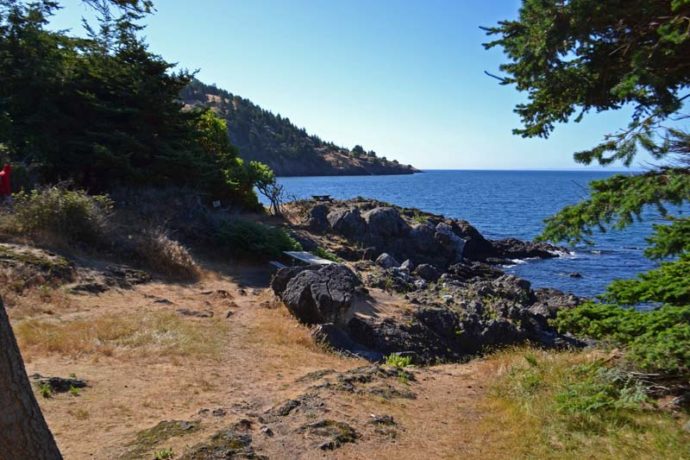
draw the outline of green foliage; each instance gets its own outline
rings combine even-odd
[[[664,117],[674,113],[681,107],[684,89],[690,84],[687,67],[690,57],[690,39],[687,22],[690,6],[685,0],[656,2],[641,0],[603,2],[595,0],[524,0],[517,20],[507,20],[487,29],[487,34],[499,37],[486,44],[487,48],[501,46],[509,61],[499,67],[505,74],[501,81],[527,93],[528,102],[517,105],[515,110],[521,117],[524,127],[514,131],[523,136],[549,136],[555,124],[569,121],[574,115],[577,122],[588,112],[617,109],[627,104],[635,105],[633,127],[640,132],[610,139],[591,151],[578,156],[579,161],[589,162],[595,159],[605,163],[610,160],[603,155],[608,151],[614,150],[614,157],[630,161],[635,152],[634,144],[651,144],[650,135],[655,126],[646,116],[652,114]]]
[[[608,287],[604,298],[610,302],[615,302],[625,305],[634,305],[645,302],[659,302],[672,305],[690,305],[690,253],[686,253],[677,260],[663,263],[659,268],[640,274],[636,279],[622,280],[616,280]]]
[[[319,246],[314,250],[312,251],[314,255],[315,255],[324,259],[329,260],[335,262],[340,262],[344,261],[341,258]]]
[[[595,229],[605,231],[607,225],[611,225],[616,229],[622,229],[639,219],[645,206],[653,205],[664,215],[668,214],[665,205],[669,203],[679,205],[690,200],[690,171],[686,168],[666,168],[639,175],[618,175],[602,180],[590,182],[590,198],[579,203],[565,208],[556,215],[546,219],[546,227],[540,238],[557,241],[564,240],[573,243],[587,241]],[[690,246],[690,234],[682,231],[688,226],[687,219],[672,219],[672,229],[666,229],[667,226],[657,225],[652,241],[654,245],[648,254],[658,256],[667,256],[675,254]]]
[[[172,459],[174,456],[174,452],[172,448],[165,448],[156,451],[154,457],[155,455],[155,460],[165,460]]]
[[[594,415],[607,416],[614,411],[641,409],[641,404],[648,400],[643,387],[615,368],[607,368],[600,362],[595,362],[575,366],[571,368],[572,376],[555,395],[555,407],[558,412],[572,416],[583,416],[588,417]]]
[[[386,365],[400,369],[404,369],[412,364],[412,358],[409,356],[403,356],[397,353],[393,353],[385,357]]]
[[[606,340],[616,345],[626,347],[627,357],[631,363],[646,370],[677,375],[687,375],[690,371],[690,306],[666,306],[650,311],[641,311],[630,308],[622,308],[616,305],[600,304],[589,302],[575,308],[561,311],[553,324],[562,332],[571,332],[576,335]]]
[[[617,411],[642,409],[642,405],[647,399],[644,388],[617,369],[607,367],[599,360],[582,364],[570,365],[565,369],[559,369],[557,374],[549,363],[541,362],[533,355],[528,355],[528,367],[520,366],[512,366],[506,380],[500,389],[503,394],[513,399],[522,401],[522,405],[529,405],[536,398],[543,398],[545,390],[550,390],[552,397],[551,403],[554,411],[560,414],[571,425],[579,425],[579,429],[586,429],[587,423],[593,418],[604,419],[614,417]],[[554,382],[554,376],[559,379]]]
[[[80,389],[76,387],[70,385],[69,392],[72,396],[77,397],[80,395]]]
[[[0,141],[3,153],[12,162],[40,173],[40,180],[46,184],[66,179],[92,191],[104,191],[120,185],[167,185],[186,186],[206,193],[209,197],[242,207],[260,209],[255,193],[252,169],[244,165],[228,138],[225,121],[206,110],[187,110],[178,95],[191,82],[192,74],[184,71],[174,72],[175,65],[150,52],[141,34],[141,16],[152,11],[152,2],[135,0],[87,1],[96,10],[98,27],[87,24],[87,37],[74,37],[63,31],[48,31],[45,27],[58,8],[58,3],[50,1],[31,2],[0,0],[0,67],[13,71],[0,73]]]
[[[690,435],[681,428],[688,418],[679,414],[673,415],[654,409],[648,401],[643,387],[627,374],[599,359],[590,359],[591,354],[531,350],[529,354],[537,361],[536,365],[524,361],[524,350],[502,352],[494,358],[506,372],[500,372],[491,383],[489,402],[480,425],[506,447],[500,457],[523,458],[565,458],[569,459],[590,458],[682,458],[690,445]]]
[[[301,245],[290,236],[283,228],[270,226],[260,223],[242,219],[237,219],[221,224],[216,236],[217,243],[228,250],[234,255],[240,257],[262,257],[267,258],[280,256],[283,251],[296,250],[301,250]]]
[[[603,299],[619,304],[659,303],[669,305],[650,312],[641,312],[614,305],[586,304],[573,310],[560,312],[556,323],[561,330],[612,341],[627,348],[629,360],[642,368],[677,374],[688,372],[688,305],[690,301],[690,219],[668,214],[668,205],[682,206],[690,202],[690,134],[682,126],[689,119],[683,108],[690,82],[690,26],[690,0],[653,2],[639,0],[602,2],[594,0],[524,0],[517,20],[502,22],[486,31],[498,38],[484,46],[501,46],[510,61],[500,67],[506,75],[501,81],[527,93],[527,102],[515,106],[524,126],[514,132],[525,137],[548,137],[556,125],[574,118],[579,122],[588,111],[613,110],[632,105],[635,110],[627,128],[607,136],[603,142],[591,149],[575,153],[575,161],[587,164],[595,161],[606,165],[618,160],[628,167],[641,149],[663,164],[647,173],[634,175],[618,175],[590,183],[590,198],[567,207],[548,219],[541,239],[574,243],[590,242],[594,230],[621,229],[640,219],[646,207],[654,207],[669,223],[655,226],[645,255],[655,259],[677,257],[632,280],[617,280],[609,286]]]
[[[102,195],[90,195],[81,190],[69,190],[60,186],[54,186],[30,192],[21,192],[14,195],[13,218],[19,232],[32,235],[48,233],[58,236],[72,242],[81,242],[95,244],[99,243],[105,231],[108,220],[112,210],[113,204],[109,197]]]
[[[51,386],[47,383],[42,383],[37,387],[39,388],[39,392],[42,397],[46,399],[52,398],[52,394],[53,395]]]

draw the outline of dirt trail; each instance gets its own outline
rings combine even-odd
[[[261,281],[239,284],[237,277],[215,274],[198,283],[185,285],[156,282],[139,285],[130,290],[115,289],[98,295],[70,295],[63,309],[41,317],[60,325],[76,319],[93,321],[107,314],[125,318],[156,312],[174,312],[184,321],[198,324],[206,334],[222,334],[222,348],[217,358],[198,356],[178,356],[152,348],[117,348],[108,353],[57,353],[26,345],[24,350],[28,372],[63,377],[73,374],[88,381],[89,387],[78,395],[60,394],[49,399],[39,398],[46,417],[66,459],[106,459],[127,458],[138,433],[164,420],[201,421],[199,431],[162,440],[141,458],[152,458],[155,449],[170,448],[179,455],[191,446],[207,439],[214,433],[245,418],[253,422],[250,431],[255,451],[271,458],[446,458],[474,456],[481,450],[482,440],[477,434],[477,424],[481,417],[477,404],[485,385],[481,361],[463,365],[443,365],[414,371],[413,381],[393,384],[414,392],[415,398],[388,398],[360,392],[321,390],[318,397],[324,401],[323,417],[346,421],[358,429],[359,438],[332,451],[322,451],[298,428],[310,418],[281,418],[272,425],[276,432],[270,436],[261,430],[266,412],[289,399],[302,397],[323,380],[301,378],[317,371],[340,373],[369,364],[361,360],[346,358],[325,351],[313,343],[308,331],[277,305],[268,291],[245,285],[259,286]],[[372,416],[392,416],[396,425],[390,434],[382,435],[367,424]],[[201,318],[177,313],[180,309],[213,314],[213,318]]]

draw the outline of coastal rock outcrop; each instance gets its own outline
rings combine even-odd
[[[373,200],[356,199],[323,203],[301,202],[299,223],[303,231],[317,233],[321,243],[353,265],[367,287],[380,289],[400,299],[401,305],[387,306],[379,313],[376,299],[367,296],[359,277],[345,265],[281,269],[274,277],[272,287],[291,313],[302,322],[314,326],[311,333],[317,341],[327,343],[331,348],[374,361],[392,353],[401,353],[420,363],[461,360],[488,349],[528,341],[548,347],[571,345],[574,341],[558,334],[548,323],[558,309],[576,305],[580,299],[554,290],[533,290],[529,282],[503,272],[499,266],[510,259],[537,257],[554,257],[562,249],[551,245],[514,239],[489,240],[467,222],[394,206]]]
[[[374,260],[384,253],[399,261],[409,260],[413,265],[428,264],[444,270],[453,264],[476,261],[503,264],[513,259],[556,257],[566,250],[546,243],[524,241],[512,238],[500,240],[488,240],[479,231],[466,221],[447,218],[413,209],[400,208],[383,202],[358,198],[354,200],[322,202],[312,201],[302,202],[296,223],[307,230],[320,234],[331,234],[343,237],[349,242],[363,249],[353,250],[351,245],[341,245],[341,249],[334,252],[347,260],[367,259]]]
[[[377,207],[364,213],[362,216],[367,225],[367,231],[370,235],[384,237],[390,237],[399,236],[409,230],[408,226],[402,218],[397,210],[391,207]]]
[[[474,262],[474,266],[461,266],[475,274],[471,279],[451,272],[440,273],[435,267],[420,265],[414,272],[430,270],[426,277],[431,280],[439,275],[435,282],[430,283],[418,275],[397,267],[386,269],[374,267],[382,275],[365,278],[368,286],[405,293],[405,298],[412,307],[404,308],[382,315],[367,313],[361,315],[355,306],[355,299],[366,300],[366,296],[356,275],[343,265],[332,265],[322,268],[283,269],[275,275],[273,287],[291,313],[303,323],[317,326],[311,331],[315,339],[345,353],[376,361],[392,353],[403,353],[419,363],[460,360],[488,349],[528,341],[548,347],[556,347],[576,344],[571,339],[561,336],[547,323],[559,308],[567,308],[578,303],[579,299],[554,290],[532,290],[528,281],[503,273],[484,264]],[[453,272],[465,274],[457,265]],[[283,280],[292,276],[287,283]]]
[[[358,208],[355,207],[351,208],[337,208],[330,211],[327,216],[327,219],[331,228],[336,232],[348,238],[355,240],[361,239],[366,229],[366,223],[362,217]]]

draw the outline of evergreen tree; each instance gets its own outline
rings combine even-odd
[[[237,150],[229,142],[224,124],[205,110],[188,110],[180,99],[180,92],[192,82],[192,73],[174,70],[174,66],[148,50],[148,46],[140,36],[142,15],[151,11],[151,1],[123,0],[88,0],[98,13],[98,26],[93,28],[87,24],[87,37],[79,38],[45,29],[47,22],[60,6],[54,1],[24,2],[16,0],[0,0],[0,110],[0,143],[10,160],[39,170],[45,183],[68,179],[93,191],[102,191],[118,185],[186,185],[206,192],[215,199],[220,198],[252,207],[259,206],[251,181],[252,175],[237,156]]]
[[[658,165],[644,174],[618,175],[590,183],[590,198],[566,208],[547,220],[542,239],[578,242],[588,240],[594,230],[621,229],[640,219],[644,208],[654,207],[667,219],[665,224],[655,226],[646,255],[656,259],[671,258],[659,267],[633,280],[617,281],[609,287],[604,299],[615,304],[606,308],[649,302],[677,306],[690,305],[690,218],[669,212],[669,204],[680,206],[690,203],[690,138],[686,105],[690,81],[690,0],[608,0],[524,0],[517,20],[502,22],[486,31],[497,38],[485,47],[502,47],[509,61],[501,66],[504,76],[498,77],[503,84],[512,85],[527,94],[527,102],[517,105],[515,111],[521,117],[523,126],[514,132],[525,137],[549,137],[556,124],[573,119],[578,122],[591,111],[599,112],[631,106],[634,110],[629,126],[607,136],[602,143],[586,151],[575,153],[575,160],[581,163],[607,165],[619,160],[629,167],[639,150],[644,150],[657,160]],[[687,354],[674,354],[673,347],[690,348],[690,327],[686,324],[674,323],[652,331],[680,340],[664,351],[678,369],[690,369]]]

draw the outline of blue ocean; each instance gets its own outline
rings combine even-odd
[[[303,177],[280,178],[279,182],[284,185],[289,198],[308,198],[314,195],[328,195],[340,199],[363,196],[468,221],[487,237],[494,239],[513,237],[531,240],[541,232],[544,219],[568,204],[573,204],[588,196],[587,188],[589,181],[611,177],[611,172],[571,171],[467,171],[433,170],[413,175],[381,176]],[[644,257],[645,237],[649,235],[653,223],[663,222],[662,218],[651,211],[645,214],[645,220],[622,231],[613,231],[595,235],[594,245],[571,248],[570,255],[548,260],[529,260],[506,267],[507,271],[530,281],[534,287],[551,287],[583,296],[593,296],[601,293],[613,279],[631,277],[658,265]],[[572,277],[572,273],[580,273],[581,278]]]

